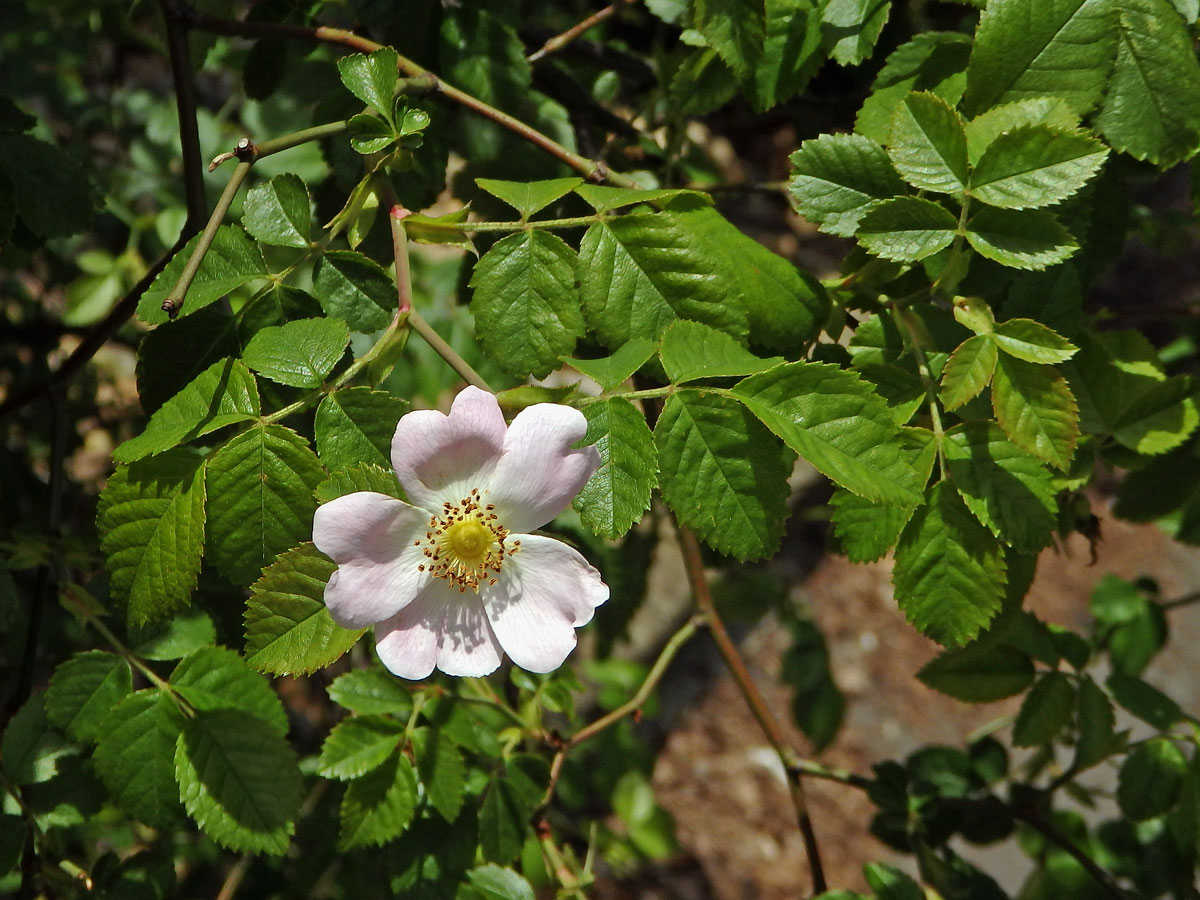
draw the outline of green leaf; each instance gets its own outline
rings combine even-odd
[[[745,409],[727,397],[684,390],[669,397],[653,432],[659,455],[660,482],[663,496],[683,524],[693,529],[714,549],[741,560],[768,556],[778,548],[787,514],[788,478],[792,468],[790,458],[768,431]]]
[[[1006,355],[1000,355],[992,385],[992,402],[996,419],[1012,443],[1066,472],[1074,453],[1079,430],[1077,404],[1064,378],[1051,367],[1029,363]]]
[[[583,179],[576,177],[526,182],[505,181],[486,178],[476,178],[475,183],[481,188],[516,209],[523,221],[583,184]]]
[[[569,357],[564,358],[563,362],[596,381],[604,390],[611,390],[621,385],[643,366],[657,350],[657,344],[651,340],[636,338],[624,343],[612,356],[596,359],[580,359]]]
[[[504,774],[492,781],[483,800],[479,821],[479,845],[485,859],[502,864],[509,862],[517,856],[526,835],[530,833],[530,817],[541,801],[547,778],[546,765],[541,759],[518,755],[507,762]]]
[[[1065,100],[1050,96],[1036,96],[994,107],[979,115],[966,124],[968,155],[972,165],[976,164],[987,148],[1000,137],[1017,129],[1038,125],[1048,126],[1057,132],[1073,132],[1079,125],[1079,117]]]
[[[1129,753],[1118,773],[1117,801],[1122,813],[1134,821],[1144,821],[1168,812],[1176,804],[1187,768],[1187,762],[1181,751],[1167,738],[1155,738],[1142,743]]]
[[[741,81],[750,78],[762,51],[764,36],[764,7],[761,0],[693,0],[692,10],[694,26]]]
[[[385,494],[402,500],[401,490],[395,475],[390,470],[370,464],[358,464],[348,468],[338,469],[332,472],[329,477],[320,483],[314,491],[314,496],[320,505],[350,493],[367,491]]]
[[[76,654],[58,665],[45,692],[45,708],[47,719],[74,739],[81,742],[92,741],[97,737],[101,722],[110,709],[132,691],[132,675],[128,662],[115,654],[103,651],[95,650]]]
[[[1049,364],[1063,362],[1073,356],[1078,350],[1076,346],[1045,325],[1031,319],[1017,318],[996,324],[993,332],[998,348],[1011,356],[1033,363]]]
[[[685,213],[635,213],[599,222],[589,228],[580,245],[578,273],[584,314],[590,327],[604,345],[615,349],[634,337],[657,340],[668,325],[677,318],[697,320],[741,339],[748,333],[748,315],[740,300],[741,287],[735,275],[720,272],[719,260],[698,245]]]
[[[203,647],[188,655],[177,665],[170,678],[171,686],[195,709],[200,711],[235,709],[252,715],[278,736],[284,737],[288,730],[287,716],[281,702],[268,681],[250,668],[236,652],[220,646]]]
[[[741,232],[715,210],[708,207],[699,207],[679,215],[678,221],[689,230],[693,247],[716,264],[718,286],[727,292],[727,304],[734,296],[747,314],[750,343],[769,349],[793,351],[797,344],[813,340],[829,315],[830,301],[819,281],[799,270],[789,262]]]
[[[395,283],[385,270],[371,259],[357,252],[336,250],[325,252],[318,264],[313,285],[313,293],[327,314],[347,322],[352,330],[367,333],[379,331],[388,325],[397,308],[398,301]]]
[[[792,174],[788,184],[789,196],[798,213],[819,226],[820,231],[845,237],[853,236],[859,221],[873,202],[904,193],[908,189],[893,168],[886,150],[876,142],[859,134],[823,135],[807,141],[789,157],[792,164]]]
[[[261,243],[277,246],[305,249],[310,245],[309,237],[311,224],[310,199],[306,185],[300,177],[291,173],[284,173],[256,186],[248,191],[243,208],[243,225],[250,236]]]
[[[1182,20],[1167,0],[1121,0],[1116,28],[1117,50],[1116,64],[1096,123],[1097,128],[1113,148],[1165,168],[1193,154],[1200,143],[1200,65],[1197,61],[1192,38]]]
[[[8,722],[0,739],[0,767],[9,781],[16,785],[39,784],[53,779],[58,773],[58,758],[77,752],[65,738],[52,728],[46,716],[44,692],[32,696]]]
[[[173,660],[182,658],[200,647],[216,643],[216,634],[213,619],[199,608],[191,607],[158,624],[129,629],[129,644],[135,655],[152,660]]]
[[[830,48],[830,56],[842,65],[857,65],[870,55],[888,18],[891,7],[890,0],[830,0],[824,7],[822,18]]]
[[[893,115],[899,103],[912,91],[929,91],[954,107],[961,97],[967,80],[965,72],[972,44],[968,35],[953,32],[924,32],[890,53],[872,84],[872,93],[864,102],[856,117],[855,131],[883,144],[889,143]]]
[[[1013,745],[1021,747],[1034,747],[1049,743],[1070,723],[1076,702],[1076,693],[1072,680],[1061,672],[1048,672],[1040,678],[1024,699],[1014,724],[1013,735]]]
[[[241,351],[237,319],[221,306],[215,304],[189,316],[159,326],[144,336],[138,348],[137,377],[138,394],[143,410],[151,415],[209,366],[227,357],[238,357]]]
[[[916,188],[944,193],[959,193],[965,189],[968,179],[967,145],[963,122],[957,112],[941,98],[932,93],[915,92],[906,96],[896,109],[890,131],[889,157],[900,177]]]
[[[1079,116],[1091,111],[1101,99],[1116,52],[1117,3],[1112,0],[1001,0],[989,3],[981,15],[967,72],[966,109],[975,116],[993,106],[1043,94],[1058,97],[1068,102]]]
[[[189,289],[178,316],[191,315],[227,295],[240,286],[267,275],[267,269],[258,245],[246,235],[242,229],[233,225],[222,225],[218,229]],[[201,235],[197,235],[175,255],[142,296],[138,304],[137,315],[145,323],[156,326],[171,320],[161,305],[176,284],[186,264],[198,245]]]
[[[263,328],[250,339],[243,353],[243,359],[250,368],[273,381],[293,387],[316,388],[320,386],[341,358],[349,342],[349,332],[344,322],[333,318],[312,318],[293,321],[282,325]]]
[[[383,391],[376,391],[364,386],[340,389],[328,395],[317,408],[314,425],[317,451],[322,461],[331,469],[340,469],[362,464],[390,467],[391,444],[399,420],[409,409],[408,402]]]
[[[92,758],[96,773],[118,806],[131,816],[154,828],[166,828],[176,822],[182,810],[174,763],[176,745],[183,718],[166,692],[156,689],[146,689],[127,696],[110,710],[101,725],[98,743]]]
[[[1056,489],[1050,474],[1039,461],[1010,443],[994,422],[961,424],[946,432],[943,447],[948,474],[969,509],[994,535],[1020,551],[1038,551],[1049,544],[1057,522]]]
[[[322,745],[317,771],[324,777],[345,780],[355,779],[383,764],[401,747],[405,740],[405,726],[394,719],[378,715],[365,715],[345,719],[334,726]]]
[[[453,822],[458,816],[463,804],[467,781],[467,771],[463,756],[459,748],[436,728],[423,727],[414,730],[412,737],[419,777],[431,804],[447,822]]]
[[[702,198],[706,195],[681,189],[647,189],[616,187],[584,183],[575,188],[575,193],[583,199],[599,213],[607,213],[622,207],[643,203],[655,203],[684,195]]]
[[[866,880],[878,900],[925,900],[926,895],[918,883],[899,869],[883,863],[869,863],[862,868]]]
[[[978,395],[991,381],[997,360],[998,352],[996,342],[991,334],[976,334],[961,343],[949,356],[942,370],[939,397],[947,410],[957,409]]]
[[[1106,694],[1086,675],[1081,678],[1078,693],[1077,720],[1078,734],[1075,757],[1072,768],[1078,772],[1092,766],[1118,751],[1123,743],[1114,730],[1115,719],[1112,705]]]
[[[585,485],[573,503],[586,527],[594,533],[613,539],[622,536],[650,506],[651,493],[657,485],[657,462],[654,439],[641,412],[626,400],[615,397],[603,402],[590,405],[583,410],[588,422],[588,431],[583,440],[584,445],[594,445],[601,454],[601,465]]]
[[[485,351],[511,375],[543,377],[558,366],[560,357],[570,354],[586,329],[576,293],[576,253],[561,239],[547,231],[531,230],[506,237],[494,244],[476,265],[470,283],[473,294],[470,306],[476,321],[476,333]]]
[[[872,501],[901,506],[914,506],[918,500],[921,485],[915,472],[904,458],[890,411],[879,397],[854,374],[831,365],[802,362],[791,363],[742,380],[731,392],[784,442],[839,486]]]
[[[207,836],[220,845],[237,852],[281,855],[287,851],[294,816],[298,813],[302,798],[302,780],[295,753],[281,735],[265,728],[261,720],[241,709],[205,709],[186,721],[178,738],[175,755],[175,768],[181,798],[187,810]]]
[[[151,416],[144,432],[118,446],[112,455],[119,462],[130,463],[190,441],[228,425],[257,418],[260,414],[259,398],[255,378],[240,360],[224,359],[209,366]]]
[[[198,457],[183,451],[170,451],[154,458],[118,468],[110,478],[100,498],[97,520],[101,549],[105,555],[113,599],[125,605],[128,622],[137,625],[166,617],[187,604],[196,585],[204,544],[205,522],[205,473]]]
[[[664,332],[659,352],[665,370],[671,382],[677,384],[704,378],[739,377],[764,371],[784,362],[780,357],[763,359],[748,352],[732,338],[703,324],[686,320],[680,320],[671,324]]]
[[[346,653],[357,641],[364,631],[344,629],[332,621],[323,599],[325,585],[337,567],[308,543],[280,555],[253,585],[244,615],[246,662],[258,671],[279,675],[309,674],[328,665]]]
[[[1155,687],[1137,677],[1115,670],[1107,679],[1106,683],[1114,698],[1122,707],[1135,716],[1161,731],[1166,731],[1184,718],[1184,713],[1178,703]]]
[[[211,563],[237,584],[248,584],[256,579],[262,568],[278,554],[311,537],[312,516],[317,506],[312,492],[324,477],[324,472],[305,440],[294,432],[279,425],[255,426],[227,443],[207,461],[209,496],[222,498],[222,502],[209,508],[208,552]]]
[[[828,503],[832,509],[831,520],[840,551],[852,562],[859,563],[873,562],[883,557],[895,544],[913,512],[914,506],[888,506],[874,503],[838,487]]]
[[[957,221],[951,213],[934,201],[913,197],[898,197],[873,204],[859,220],[856,233],[860,243],[872,254],[895,262],[911,262],[921,260],[950,246],[955,236]]]
[[[755,110],[761,112],[800,94],[825,58],[820,11],[815,0],[766,0],[764,5],[765,17],[764,40],[761,54],[755,62],[752,84],[744,87]]]
[[[1040,270],[1060,263],[1072,256],[1079,245],[1053,214],[1043,210],[1018,211],[984,207],[973,215],[967,225],[967,239],[973,248],[983,256],[1010,267],[1029,270]]]
[[[535,896],[534,890],[530,883],[511,869],[491,864],[488,864],[471,869],[467,874],[467,878],[473,888],[483,896],[484,900],[534,900]]]
[[[902,534],[896,549],[893,579],[897,601],[911,623],[926,635],[945,645],[959,646],[973,639],[1000,610],[1006,579],[1004,561],[1000,546],[986,529],[972,516],[950,484],[942,482],[931,488],[926,505],[918,508]]]
[[[391,116],[394,96],[398,79],[398,54],[391,47],[385,47],[368,54],[355,54],[338,59],[337,64],[340,77],[346,88],[365,104],[387,118]]]
[[[1196,383],[1185,377],[1173,377],[1164,381],[1154,383],[1127,400],[1112,425],[1112,437],[1123,446],[1145,455],[1155,455],[1167,452],[1181,445],[1200,423],[1196,400],[1197,388]]]
[[[928,687],[959,700],[971,703],[992,702],[1024,692],[1034,680],[1035,674],[1034,666],[1027,655],[1007,647],[994,645],[989,647],[970,647],[945,651],[921,668],[916,677]]]
[[[412,698],[404,683],[391,674],[378,669],[356,669],[338,676],[328,687],[329,697],[344,708],[359,714],[394,714],[402,717],[408,715],[412,708]]]
[[[1097,173],[1109,152],[1100,142],[1080,132],[1065,131],[1046,125],[1025,125],[1002,133],[984,150],[970,177],[970,195],[992,206],[1009,209],[1029,209],[1055,204],[1075,194]]]
[[[343,798],[340,811],[339,849],[345,850],[370,846],[381,846],[400,836],[411,822],[417,799],[417,780],[411,764],[407,758],[398,753],[393,753],[386,762],[350,784]]]
[[[359,154],[368,155],[380,152],[394,143],[399,138],[393,126],[381,116],[372,114],[356,114],[347,121],[351,147]],[[367,230],[373,224],[375,212],[378,208],[378,196],[372,192],[371,196],[364,196],[364,203],[358,208],[366,216],[356,216],[349,228],[349,241],[352,248],[358,246],[362,238],[356,236],[356,230],[365,222]]]

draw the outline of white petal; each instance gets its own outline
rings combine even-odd
[[[499,666],[503,654],[477,596],[473,592],[461,593],[435,578],[411,604],[387,621],[376,626],[377,651],[381,661],[393,673],[405,678],[424,679],[435,667],[450,675],[476,677],[489,674]]]
[[[430,576],[417,569],[423,558],[413,542],[428,524],[428,514],[394,498],[371,492],[356,492],[336,499],[319,507],[314,515],[313,540],[317,548],[334,560],[339,566],[324,589],[324,597],[334,621],[346,628],[362,628],[393,616],[412,600]]]
[[[486,489],[487,500],[496,506],[500,521],[510,532],[525,533],[541,527],[565,509],[602,462],[595,446],[572,449],[585,435],[588,423],[582,413],[570,407],[557,404],[536,404],[521,411],[511,423],[504,441],[503,453]]]
[[[392,463],[411,503],[426,509],[438,510],[445,501],[456,503],[464,498],[471,489],[486,483],[503,449],[506,428],[502,413],[494,395],[469,385],[457,395],[448,416],[433,410],[414,411],[400,418],[392,443]]]
[[[595,608],[607,600],[610,589],[600,580],[600,574],[581,554],[560,541],[536,535],[518,535],[520,550],[504,561],[498,584],[481,589],[480,595],[495,634],[504,650],[518,666],[534,672],[549,672],[559,667],[576,644],[575,629],[591,620]]]

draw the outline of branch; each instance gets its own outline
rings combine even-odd
[[[808,810],[802,779],[803,769],[780,724],[769,709],[725,627],[716,608],[704,571],[700,545],[694,533],[682,524],[678,528],[688,580],[697,604],[706,617],[710,632],[719,652],[759,726],[781,761],[788,776],[789,789],[803,839],[813,881],[813,894],[823,893],[827,887],[815,833]]]
[[[631,4],[634,0],[616,0],[614,2],[578,23],[560,34],[548,39],[541,48],[528,56],[527,61],[532,64],[536,63],[550,54],[557,51],[571,42],[588,30],[614,15],[623,7]]]
[[[632,178],[611,170],[601,163],[573,152],[538,130],[444,81],[435,74],[404,56],[398,56],[398,70],[406,76],[423,80],[436,92],[511,131],[565,164],[589,180],[630,188],[640,187]],[[229,19],[211,16],[189,8],[186,14],[187,25],[192,28],[226,35],[257,37],[268,36],[339,44],[367,54],[382,49],[383,45],[343,29],[320,26],[313,28]]]
[[[1031,807],[1009,804],[993,796],[979,800],[961,799],[950,803],[956,806],[971,806],[1003,815],[1013,820],[1027,824],[1069,855],[1101,886],[1106,894],[1116,900],[1123,900],[1126,896],[1111,874],[1102,868],[1054,825],[1043,818],[1037,810]]]
[[[188,291],[220,227],[236,193],[249,171],[253,163],[253,158],[243,159],[233,171],[195,247],[177,281],[162,303],[162,308],[172,320],[178,315]],[[243,143],[249,143],[243,139]]]
[[[196,104],[187,32],[177,0],[158,0],[163,15],[179,123],[181,151],[184,171],[184,186],[187,210],[184,231],[193,234],[200,229],[207,206],[202,172],[201,151],[196,112]]]
[[[550,779],[545,795],[538,809],[543,812],[552,799],[566,754],[571,749],[580,745],[628,716],[635,715],[643,706],[666,672],[677,653],[692,637],[705,620],[704,614],[697,614],[691,618],[669,638],[644,680],[630,700],[579,730],[559,747],[551,764]]]

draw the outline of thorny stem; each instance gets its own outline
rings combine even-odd
[[[514,232],[541,229],[561,229],[577,227],[587,227],[601,220],[600,216],[594,215],[532,221],[490,222],[474,222],[448,223],[440,226],[445,230],[452,231],[491,232]],[[439,227],[439,223],[423,223],[422,228]]]
[[[449,364],[460,377],[469,384],[491,392],[491,387],[421,316],[413,307],[408,313],[407,322],[414,332],[421,336],[438,355]]]
[[[423,318],[412,303],[412,292],[407,237],[403,221],[411,212],[394,203],[388,217],[393,239],[398,297],[398,307],[397,320],[406,325],[423,338],[436,353],[467,383],[491,392],[490,386]]]
[[[402,220],[412,213],[398,205],[393,205],[388,216],[392,236],[395,265],[395,276],[398,298],[397,315],[404,316],[409,314],[413,306],[412,282],[406,230]]]
[[[539,808],[544,810],[552,800],[566,753],[627,717],[635,714],[641,709],[666,672],[677,653],[694,635],[700,626],[705,623],[706,615],[702,613],[692,616],[668,639],[651,668],[633,696],[623,704],[576,732],[559,747],[551,764],[549,784]]]
[[[528,56],[527,61],[532,64],[561,49],[590,29],[611,17],[624,7],[631,4],[634,0],[615,0],[615,2],[591,15],[565,31],[547,40],[541,48]]]
[[[826,882],[815,833],[809,812],[801,776],[800,761],[751,676],[741,656],[729,635],[717,610],[705,575],[700,545],[694,533],[680,523],[678,530],[688,580],[698,607],[705,615],[710,633],[725,664],[760,728],[777,754],[787,774],[790,793],[803,839],[813,881],[813,894],[820,894],[826,890]]]
[[[398,70],[406,76],[428,80],[432,92],[439,93],[456,103],[508,129],[590,180],[631,188],[639,187],[632,178],[611,170],[602,164],[573,152],[536,129],[442,80],[438,76],[406,57],[398,56]],[[365,53],[383,49],[383,45],[344,29],[321,26],[315,28],[227,19],[208,15],[189,9],[187,21],[190,27],[200,30],[236,36],[269,36],[340,44]]]

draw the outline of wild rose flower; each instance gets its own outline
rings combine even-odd
[[[553,538],[530,534],[563,511],[601,463],[595,447],[571,448],[586,434],[586,418],[572,407],[541,403],[522,410],[507,427],[494,395],[469,386],[456,396],[448,416],[436,411],[413,411],[399,421],[392,444],[392,463],[410,503],[373,492],[351,493],[320,506],[314,516],[313,543],[339,565],[323,593],[334,622],[350,629],[374,625],[379,658],[392,673],[415,680],[427,677],[435,667],[450,675],[482,676],[495,670],[506,652],[516,665],[533,672],[547,672],[559,667],[576,644],[575,628],[586,624],[610,593],[599,574],[576,550]]]

